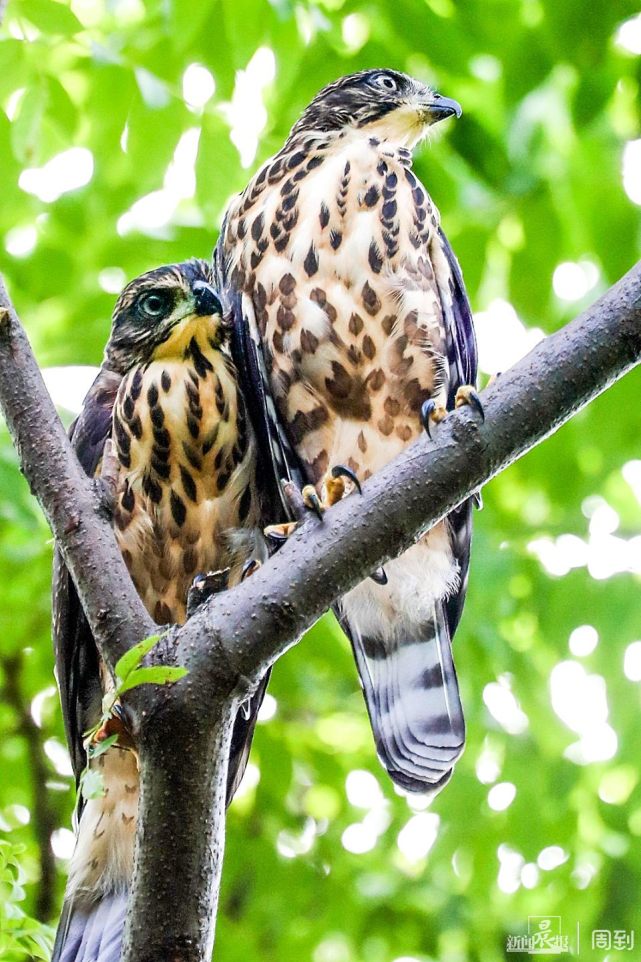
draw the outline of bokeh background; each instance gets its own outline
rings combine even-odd
[[[636,262],[641,234],[641,135],[639,128],[641,21],[638,0],[464,0],[9,0],[0,36],[0,265],[62,414],[70,421],[101,358],[115,296],[126,280],[158,264],[211,252],[227,200],[282,142],[295,117],[323,83],[363,67],[388,65],[430,81],[463,104],[463,119],[443,125],[417,155],[416,168],[442,211],[443,222],[463,267],[478,325],[483,376],[502,370],[590,302]],[[469,727],[469,745],[450,785],[432,804],[397,794],[376,761],[351,655],[339,632],[328,619],[278,663],[245,782],[231,809],[217,945],[219,960],[342,962],[493,962],[508,957],[508,937],[526,934],[529,916],[560,916],[565,934],[581,936],[581,959],[638,958],[641,951],[640,605],[641,543],[641,378],[637,370],[489,486],[476,528],[470,593],[455,650]],[[50,536],[3,431],[0,447],[0,958],[46,957],[47,928],[59,908],[71,836],[73,793],[53,677],[49,621]],[[592,929],[613,933],[612,949],[591,949]]]

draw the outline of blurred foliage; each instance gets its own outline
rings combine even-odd
[[[281,143],[297,114],[324,82],[366,66],[390,65],[431,81],[463,103],[465,116],[419,153],[415,166],[441,209],[443,222],[462,263],[475,311],[507,299],[525,324],[553,331],[630,267],[638,255],[641,220],[621,181],[624,145],[639,136],[640,59],[614,42],[620,24],[639,12],[629,0],[598,4],[582,0],[203,0],[10,0],[0,36],[0,264],[42,365],[99,364],[115,293],[124,280],[161,263],[211,252],[226,200]],[[314,962],[494,962],[505,957],[506,936],[526,932],[528,916],[561,915],[567,933],[582,925],[581,958],[604,958],[589,947],[592,928],[639,930],[641,799],[637,747],[641,689],[622,672],[625,649],[639,634],[639,574],[596,571],[594,562],[629,552],[641,527],[641,506],[621,468],[639,455],[639,375],[636,371],[488,487],[478,516],[470,593],[455,651],[468,719],[469,745],[450,785],[427,810],[396,793],[377,764],[349,649],[329,620],[280,662],[270,687],[277,713],[257,730],[251,777],[231,810],[217,947],[220,960],[310,959]],[[0,445],[0,817],[3,912],[25,933],[29,924],[15,906],[25,884],[27,912],[54,919],[63,888],[64,860],[52,885],[53,854],[67,849],[73,798],[53,680],[49,624],[50,535],[21,477],[5,434]],[[550,680],[556,665],[578,661],[605,691],[618,751],[609,759],[580,765],[563,754],[576,737],[552,707]],[[579,547],[592,537],[591,568],[579,560],[566,574],[550,574],[528,547],[531,542]],[[590,262],[593,288],[574,303],[555,296],[552,279],[558,264]],[[594,626],[600,639],[592,654],[571,659],[567,638],[584,623]],[[516,786],[515,801],[501,812],[487,804],[492,781]],[[370,787],[366,808],[346,794],[346,777],[354,770],[375,776],[383,795],[363,775],[349,784]],[[585,693],[568,686],[567,702],[586,714]],[[33,948],[7,950],[3,924],[0,957],[27,958]],[[510,718],[497,721],[497,678]],[[355,837],[370,839],[368,852],[350,852]],[[61,176],[77,187],[54,197]],[[230,133],[243,148],[244,169]],[[216,93],[202,102],[213,77]]]

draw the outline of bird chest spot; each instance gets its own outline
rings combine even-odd
[[[380,432],[385,436],[390,436],[394,428],[394,423],[392,418],[388,414],[383,418],[378,420],[377,425]]]
[[[312,242],[304,261],[304,269],[309,277],[313,276],[318,271],[319,265],[318,256]]]
[[[395,418],[400,412],[400,404],[398,400],[391,397],[387,397],[384,403],[384,409],[387,414]]]
[[[301,337],[300,342],[302,351],[305,353],[314,354],[318,348],[319,340],[312,332],[305,330],[301,331]]]
[[[373,340],[369,334],[365,334],[363,338],[362,345],[362,349],[363,353],[369,360],[373,359],[376,353],[376,348]]]
[[[296,283],[295,279],[291,273],[286,273],[281,279],[279,283],[279,290],[281,294],[288,295],[292,293],[295,289]]]
[[[361,296],[365,309],[371,316],[375,316],[381,308],[381,302],[377,294],[367,281],[366,281],[362,289]]]
[[[332,371],[332,378],[325,378],[325,386],[330,396],[331,404],[335,411],[343,416],[366,421],[371,415],[371,407],[366,386],[360,377],[350,375],[339,362],[333,361],[331,365]]]
[[[191,501],[196,502],[197,500],[197,486],[192,476],[186,468],[181,464],[180,471],[181,481],[185,494]]]
[[[163,601],[158,600],[155,605],[153,615],[154,621],[158,624],[171,624],[173,620],[172,617],[172,613],[168,605]]]
[[[181,497],[172,488],[170,495],[170,505],[172,516],[176,524],[180,527],[184,524],[186,517],[186,509],[185,504]]]
[[[371,208],[375,206],[379,199],[380,195],[380,191],[376,185],[371,185],[366,192],[363,199],[364,203],[366,207]]]
[[[281,304],[278,309],[276,319],[278,324],[282,331],[287,332],[294,326],[296,318],[292,310],[287,308]]]
[[[186,575],[191,575],[195,573],[198,565],[198,556],[196,550],[190,546],[183,551],[182,562],[183,569]]]
[[[403,325],[405,335],[411,340],[413,341],[418,331],[418,312],[415,308],[407,314],[404,320]]]
[[[369,247],[368,256],[369,265],[374,273],[379,274],[383,265],[383,261],[380,249],[374,240],[372,240]]]
[[[368,391],[375,392],[381,389],[385,383],[386,377],[384,372],[381,368],[377,368],[369,373],[365,381],[365,385]]]
[[[356,313],[352,313],[349,321],[348,326],[350,333],[357,337],[360,334],[364,327],[364,323],[361,317]]]
[[[166,370],[163,370],[161,377],[161,387],[165,393],[169,392],[171,385],[171,378],[169,374]]]

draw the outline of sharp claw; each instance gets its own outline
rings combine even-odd
[[[241,577],[241,582],[245,580],[252,575],[261,567],[261,563],[258,559],[250,558],[244,564],[242,568]]]
[[[476,390],[472,386],[466,385],[458,389],[455,401],[455,407],[458,408],[465,404],[473,407],[479,414],[483,423],[485,419],[485,414],[482,402]]]
[[[430,439],[432,438],[431,429],[431,416],[436,408],[435,400],[429,399],[421,405],[420,416],[421,422]]]
[[[380,567],[373,572],[370,577],[375,583],[381,585],[385,585],[389,582],[385,571],[383,567]]]
[[[479,491],[472,493],[472,500],[475,507],[480,511],[483,507],[483,502],[482,493]]]
[[[338,464],[331,469],[331,474],[333,478],[346,477],[353,483],[359,494],[362,494],[362,488],[356,473],[346,466]]]
[[[303,489],[302,493],[304,502],[307,507],[315,513],[319,520],[323,520],[323,506],[313,485],[306,485]]]
[[[475,408],[479,414],[483,423],[485,420],[485,414],[482,402],[478,394],[475,390],[471,390],[468,395],[468,404]]]

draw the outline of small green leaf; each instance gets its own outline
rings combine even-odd
[[[82,795],[85,800],[97,799],[105,795],[104,783],[102,773],[88,768],[83,771],[80,781],[80,788]]]
[[[91,744],[89,747],[88,754],[91,759],[96,758],[105,753],[118,742],[118,732],[99,742]]]
[[[122,682],[126,681],[131,672],[138,667],[145,655],[150,652],[163,635],[155,634],[141,641],[126,652],[118,661],[115,667],[115,672],[119,680]]]
[[[44,34],[58,34],[70,36],[82,30],[82,24],[67,5],[49,0],[21,0],[18,6],[18,11]]]
[[[149,683],[158,685],[173,684],[182,678],[188,673],[186,668],[182,667],[171,667],[157,666],[138,669],[131,673],[126,682],[121,685],[118,690],[120,694],[140,685]]]

